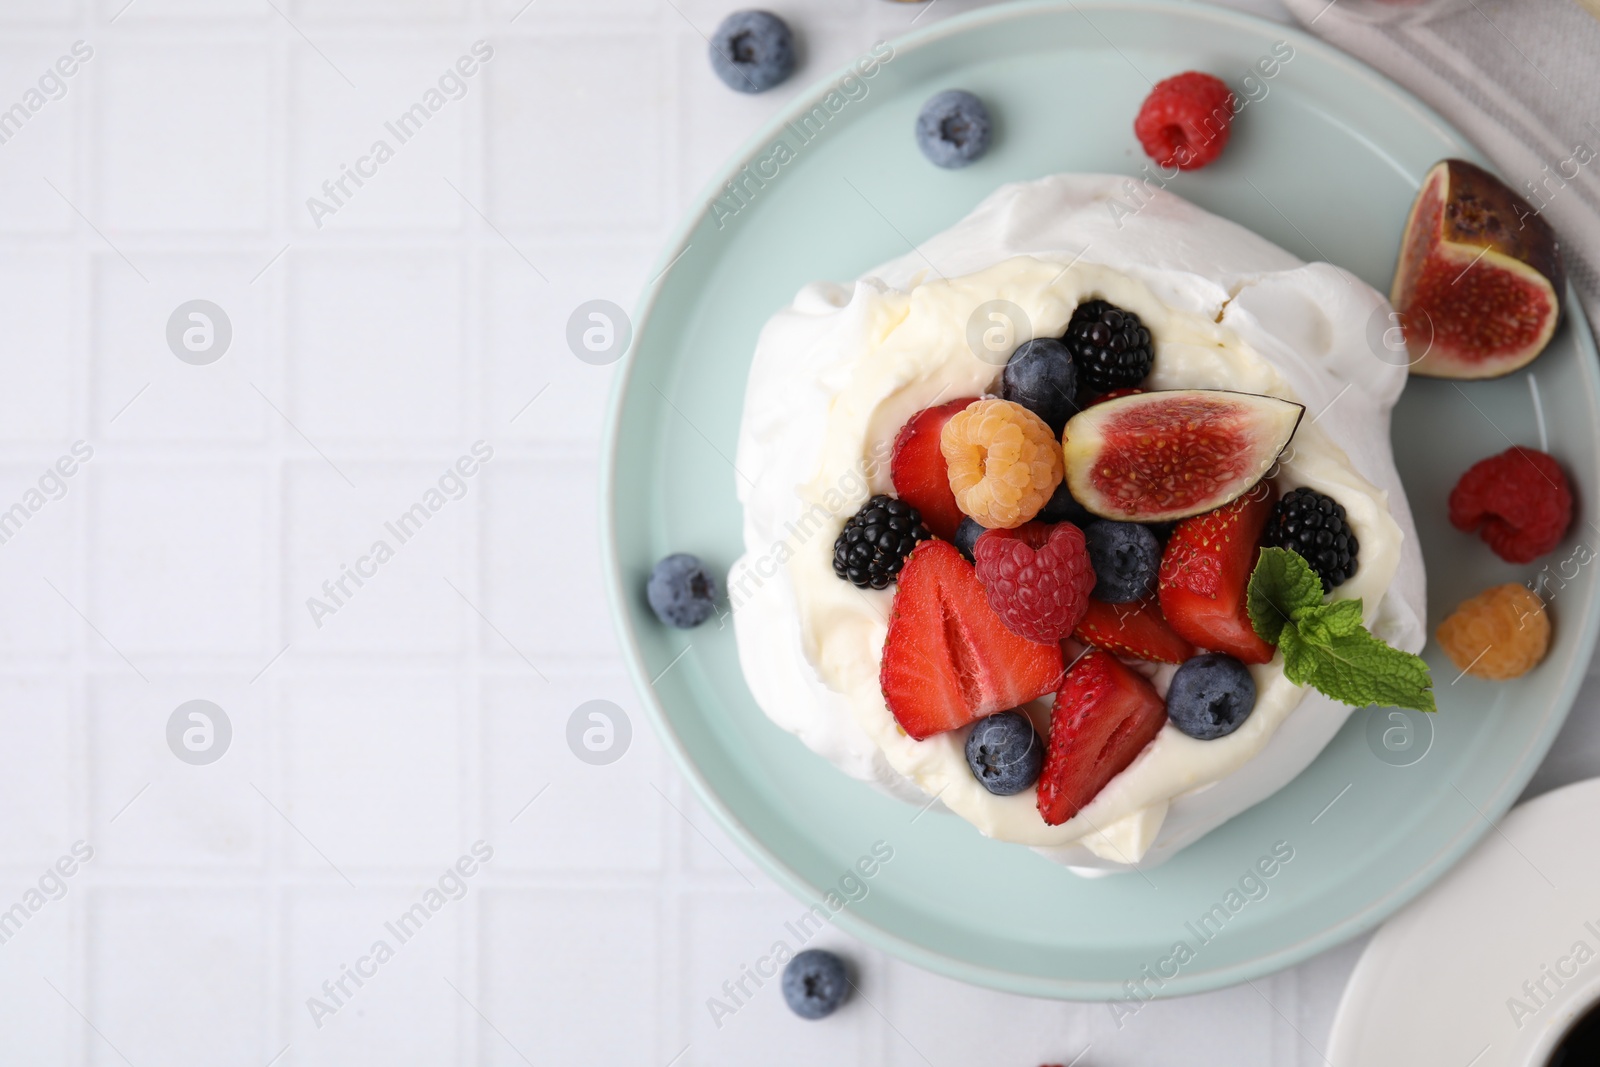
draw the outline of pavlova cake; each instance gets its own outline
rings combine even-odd
[[[1389,417],[1408,370],[1369,343],[1369,323],[1387,311],[1384,298],[1345,270],[1307,262],[1172,194],[1142,187],[1131,202],[1122,176],[1061,175],[1002,187],[954,227],[850,284],[810,284],[762,330],[750,374],[737,453],[746,551],[727,577],[745,679],[766,715],[843,771],[920,805],[934,802],[989,834],[1086,871],[1154,865],[1276,791],[1308,766],[1354,708],[1374,702],[1432,709],[1431,679],[1416,655],[1424,641],[1424,566],[1389,446]]]

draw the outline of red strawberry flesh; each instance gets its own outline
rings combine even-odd
[[[1273,508],[1276,494],[1270,483],[1262,482],[1228,505],[1181,522],[1172,533],[1162,559],[1157,589],[1161,611],[1173,631],[1200,648],[1227,653],[1247,664],[1267,663],[1276,650],[1255,633],[1246,609],[1246,589],[1259,555],[1261,535]]]
[[[1162,614],[1157,596],[1153,595],[1143,600],[1131,603],[1111,604],[1091,599],[1086,613],[1074,632],[1079,640],[1114,654],[1155,662],[1180,664],[1197,654],[1194,645],[1174,631]]]
[[[1038,786],[1037,807],[1048,825],[1064,824],[1087,806],[1114,777],[1126,769],[1159,733],[1167,720],[1164,702],[1149,681],[1105,651],[1090,650],[1067,672],[1054,702],[1047,753]]]
[[[965,398],[921,410],[909,420],[896,435],[891,460],[891,478],[897,495],[919,510],[924,523],[935,536],[945,540],[952,540],[964,516],[957,504],[949,483],[948,467],[939,444],[943,427],[955,414],[974,402],[976,398]]]
[[[1063,675],[1060,645],[1035,643],[1012,633],[990,607],[972,568],[951,544],[935,540],[922,542],[908,558],[900,574],[883,652],[880,681],[887,706],[905,733],[919,740],[959,727],[996,712],[1012,709],[1054,691]]]

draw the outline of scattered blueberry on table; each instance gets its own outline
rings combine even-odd
[[[808,1020],[821,1019],[831,1014],[843,1004],[850,992],[850,983],[844,962],[837,955],[822,949],[809,949],[801,952],[788,962],[783,972],[781,986],[785,1001],[794,1013]]]
[[[916,122],[916,138],[920,148],[931,162],[943,168],[957,168],[967,166],[982,156],[990,146],[992,130],[989,112],[981,100],[973,94],[964,90],[946,90],[930,98],[921,109]]]
[[[689,629],[701,625],[715,614],[717,590],[715,581],[698,558],[689,554],[680,553],[666,556],[656,564],[649,579],[646,590],[649,605],[661,621],[676,628]]]
[[[759,93],[775,87],[789,77],[796,65],[795,42],[789,26],[777,15],[761,10],[743,10],[731,14],[724,19],[710,39],[709,54],[713,71],[732,89],[747,93]]]

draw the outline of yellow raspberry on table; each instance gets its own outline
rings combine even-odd
[[[1436,630],[1436,639],[1457,668],[1473,676],[1490,680],[1506,680],[1521,676],[1538,664],[1547,654],[1551,637],[1551,625],[1544,603],[1538,595],[1523,585],[1508,583],[1490,588],[1462,603]]]
[[[1064,476],[1064,461],[1061,447],[1044,419],[1019,404],[1001,399],[986,399],[973,403],[951,418],[941,431],[940,446],[947,465],[951,489],[962,512],[988,529],[1014,529],[1031,520],[1047,503]]]

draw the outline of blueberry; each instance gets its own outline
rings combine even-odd
[[[966,559],[970,562],[974,560],[975,545],[978,539],[987,529],[970,517],[964,517],[954,536],[954,544]]]
[[[930,98],[919,113],[916,124],[916,137],[920,148],[930,161],[941,167],[957,168],[969,165],[985,153],[991,142],[991,125],[988,111],[980,99],[971,93],[963,90],[947,90]]]
[[[1069,350],[1057,339],[1039,338],[1024,342],[1011,356],[1002,373],[1000,396],[1004,399],[1020,404],[1042,418],[1059,438],[1068,419],[1078,411],[1075,401],[1077,373]]]
[[[828,1016],[844,1003],[850,991],[850,983],[844,962],[836,955],[825,950],[812,949],[800,952],[789,961],[783,972],[781,985],[784,998],[791,1010],[802,1018],[813,1020]]]
[[[676,628],[687,629],[700,625],[715,614],[716,584],[699,559],[692,555],[680,553],[667,556],[655,565],[647,585],[647,600],[660,620]]]
[[[1083,528],[1096,521],[1096,517],[1072,497],[1065,479],[1057,488],[1036,517],[1039,521],[1051,524],[1063,522],[1071,522]]]
[[[1105,603],[1127,603],[1143,599],[1154,591],[1162,554],[1162,547],[1155,533],[1143,525],[1105,520],[1090,522],[1084,529],[1085,541],[1097,580],[1092,596]]]
[[[1233,732],[1248,718],[1256,702],[1256,687],[1249,669],[1237,659],[1221,653],[1205,653],[1186,660],[1173,675],[1167,695],[1167,709],[1170,720],[1185,734],[1201,740],[1215,739]]]
[[[992,795],[1009,796],[1021,792],[1036,782],[1042,770],[1044,759],[1044,747],[1027,715],[1020,711],[1012,710],[989,716],[979,721],[969,735],[965,747],[966,758],[974,776]]]
[[[740,92],[757,93],[774,87],[788,78],[797,63],[792,31],[784,21],[772,13],[760,10],[745,10],[732,13],[724,19],[710,39],[709,54],[713,70],[730,87]]]

